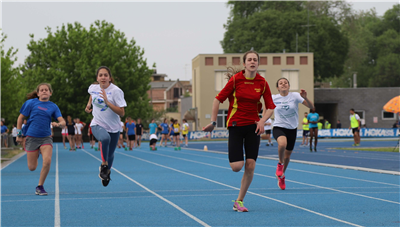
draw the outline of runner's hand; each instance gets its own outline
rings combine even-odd
[[[92,112],[91,105],[92,104],[88,104],[85,109],[86,114],[87,113],[91,113]]]
[[[303,89],[302,88],[300,93],[301,97],[305,99],[307,96],[307,92]]]
[[[255,133],[257,133],[257,135],[260,135],[264,133],[264,123],[263,123],[260,121],[257,122],[257,121],[254,122],[258,125],[257,126]]]
[[[203,127],[202,131],[208,132],[212,132],[215,126],[211,123],[207,125],[208,126]]]

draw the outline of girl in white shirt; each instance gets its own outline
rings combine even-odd
[[[103,186],[107,186],[110,180],[111,169],[114,158],[114,154],[119,138],[120,132],[122,129],[120,123],[120,117],[123,117],[125,113],[124,109],[127,105],[125,100],[123,91],[113,83],[114,81],[109,68],[102,65],[97,71],[97,83],[90,85],[88,92],[90,95],[89,101],[85,110],[88,113],[92,112],[93,116],[93,119],[90,125],[92,129],[92,133],[100,143],[100,148],[102,161],[99,176],[102,181]],[[91,108],[93,104],[93,111]]]
[[[82,129],[84,126],[81,122],[80,124],[80,119],[78,118],[76,118],[76,122],[75,127],[76,131],[75,135],[76,141],[76,145],[78,149],[79,149],[83,148],[82,137]]]
[[[276,173],[279,188],[283,190],[286,188],[285,181],[285,172],[290,160],[290,157],[294,147],[297,135],[297,128],[299,123],[298,118],[299,117],[298,104],[301,103],[311,109],[314,108],[313,104],[307,97],[307,92],[301,88],[301,93],[295,92],[289,92],[290,86],[289,81],[285,78],[280,78],[275,85],[280,93],[272,96],[273,101],[276,106],[274,112],[275,120],[273,124],[273,136],[276,140],[278,144],[278,148],[279,162],[277,166]]]

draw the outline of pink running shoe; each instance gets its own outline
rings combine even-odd
[[[281,176],[283,177],[277,177],[278,181],[278,186],[281,190],[285,190],[286,187],[285,182],[285,176]]]
[[[233,209],[234,211],[243,212],[248,212],[248,209],[245,207],[244,206],[242,201],[232,200],[233,203],[234,201]]]
[[[277,177],[281,177],[283,175],[283,171],[284,165],[283,165],[279,163],[277,164],[276,175]]]

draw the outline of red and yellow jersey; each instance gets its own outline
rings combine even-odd
[[[255,124],[255,121],[259,121],[259,113],[263,107],[260,101],[261,97],[263,98],[267,109],[274,109],[275,106],[272,100],[271,93],[269,86],[265,79],[258,74],[252,79],[246,78],[243,74],[244,70],[231,77],[226,85],[216,97],[222,104],[228,97],[229,101],[229,105],[227,127],[230,127],[234,125],[239,126],[243,126]]]

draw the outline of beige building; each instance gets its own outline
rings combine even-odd
[[[211,121],[212,104],[215,97],[227,82],[225,74],[229,65],[239,69],[243,69],[243,54],[236,53],[234,54],[198,54],[192,61],[192,104],[193,108],[197,108],[197,125],[199,130]],[[314,101],[314,76],[313,53],[260,53],[260,62],[258,70],[260,75],[267,79],[272,94],[277,94],[276,81],[282,77],[288,78],[290,85],[290,91],[296,92],[300,92],[300,89],[306,89],[309,100]],[[226,128],[226,121],[228,113],[228,99],[220,106],[217,119],[217,125],[216,129],[222,129]],[[303,105],[299,105],[299,120],[303,119],[304,113],[310,111]]]

